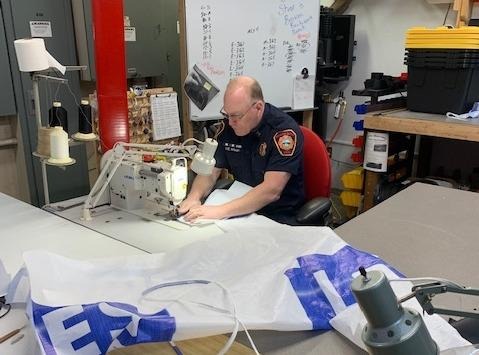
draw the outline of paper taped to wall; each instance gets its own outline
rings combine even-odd
[[[364,169],[377,172],[386,172],[387,170],[388,153],[389,137],[389,133],[372,132],[368,132],[366,140],[365,149],[364,165]]]

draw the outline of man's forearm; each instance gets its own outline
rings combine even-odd
[[[204,197],[210,193],[218,177],[220,172],[214,171],[212,175],[206,176],[199,175],[195,178],[191,189],[188,195],[188,199],[189,198],[200,200]]]

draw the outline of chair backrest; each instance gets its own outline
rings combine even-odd
[[[330,197],[331,181],[331,170],[330,159],[324,143],[320,137],[310,129],[303,126],[300,126],[302,132],[304,136],[304,146],[303,150],[304,160],[304,178],[306,199],[309,200],[316,197]]]

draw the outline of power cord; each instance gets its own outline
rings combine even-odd
[[[162,288],[186,285],[199,284],[213,284],[219,287],[224,293],[232,307],[232,311],[207,304],[202,302],[184,301],[179,299],[169,300],[162,300],[165,301],[169,301],[181,304],[192,304],[207,308],[218,312],[232,316],[235,322],[233,330],[230,337],[224,346],[218,353],[218,355],[224,355],[231,347],[237,335],[240,326],[243,328],[252,348],[256,355],[260,355],[244,323],[237,317],[236,310],[236,306],[232,298],[228,289],[220,283],[216,281],[202,280],[184,280],[182,281],[167,282],[150,287],[142,292],[142,297]]]
[[[0,296],[0,318],[2,318],[4,317],[10,312],[11,308],[11,304],[5,302],[7,301],[3,295],[1,298]]]
[[[442,26],[445,26],[449,12],[450,12],[451,6],[453,4],[449,3],[444,19]]]

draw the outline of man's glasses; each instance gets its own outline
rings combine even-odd
[[[231,115],[227,113],[222,109],[220,110],[220,114],[222,115],[224,119],[234,119],[239,120],[243,118],[250,110],[250,109],[256,105],[258,101],[255,101],[244,113],[240,114],[231,114]]]

